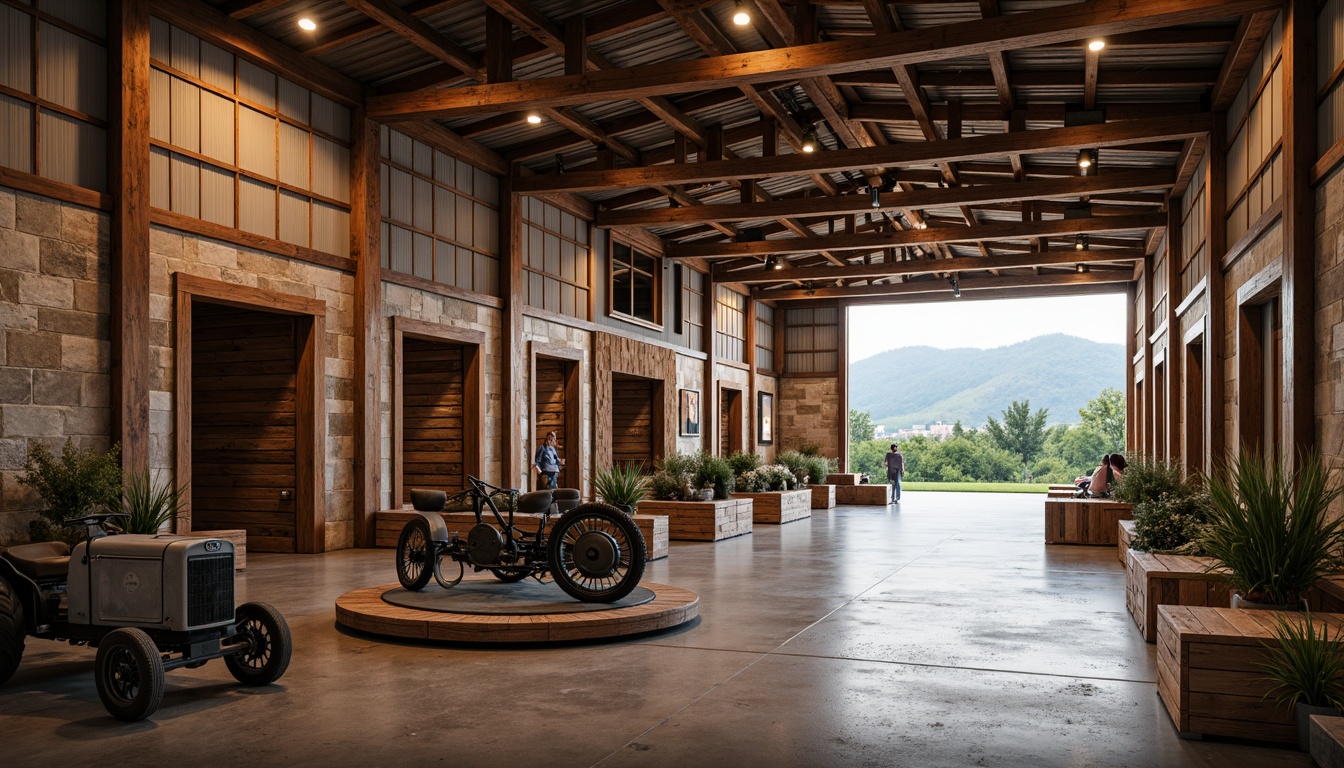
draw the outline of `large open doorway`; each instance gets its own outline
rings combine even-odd
[[[639,465],[647,469],[652,467],[656,459],[661,458],[661,447],[663,443],[663,383],[656,380],[622,374],[612,374],[612,436],[613,464],[619,466]]]
[[[245,529],[248,547],[256,551],[315,553],[325,550],[324,454],[325,420],[321,347],[325,324],[325,302],[180,275],[177,279],[177,483],[189,486],[187,511],[178,524],[180,530]]]
[[[550,431],[557,432],[557,451],[564,462],[557,480],[559,487],[580,488],[583,476],[581,419],[580,405],[583,401],[580,373],[582,350],[558,345],[533,343],[532,348],[532,388],[533,440],[531,448],[534,453]]]
[[[1257,451],[1278,451],[1282,422],[1283,376],[1283,340],[1282,317],[1277,280],[1241,304],[1238,314],[1237,346],[1238,362],[1237,388],[1239,436],[1242,445]]]
[[[1181,369],[1184,380],[1182,388],[1183,396],[1182,432],[1183,436],[1182,457],[1187,472],[1200,472],[1210,468],[1204,467],[1205,423],[1206,419],[1205,390],[1206,363],[1203,326],[1185,338],[1185,362]]]
[[[719,392],[720,397],[719,430],[719,451],[721,456],[727,457],[733,453],[744,450],[743,429],[743,393],[741,389],[721,385]]]

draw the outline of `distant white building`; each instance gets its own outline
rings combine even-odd
[[[874,439],[881,439],[887,436],[885,425],[874,425]]]
[[[910,429],[898,429],[897,436],[902,439],[919,435],[940,440],[948,438],[953,433],[954,425],[938,421],[931,425],[919,424],[912,425]]]

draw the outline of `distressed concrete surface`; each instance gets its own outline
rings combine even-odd
[[[696,590],[702,597],[701,621],[678,632],[618,644],[503,650],[398,644],[339,632],[334,626],[333,599],[351,589],[394,580],[390,551],[343,551],[321,556],[254,555],[238,584],[242,598],[272,601],[287,615],[295,636],[294,662],[284,680],[268,689],[240,689],[220,662],[170,673],[163,707],[151,722],[126,726],[105,715],[91,680],[92,651],[34,640],[16,677],[0,691],[0,765],[15,766],[82,764],[97,760],[126,765],[471,766],[1193,766],[1309,766],[1306,754],[1251,745],[1179,740],[1156,695],[1154,657],[1124,610],[1124,575],[1111,548],[1044,546],[1040,496],[909,493],[900,508],[848,507],[717,544],[673,542],[671,557],[651,565],[647,578]]]

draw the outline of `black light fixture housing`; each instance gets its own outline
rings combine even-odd
[[[804,153],[812,153],[816,151],[820,148],[816,132],[814,128],[809,128],[804,134],[802,138],[802,143],[799,149]]]
[[[770,254],[765,257],[764,266],[764,270],[775,270],[782,269],[782,265],[779,261],[778,257],[774,254]]]
[[[961,298],[961,293],[958,278],[954,276],[950,280],[954,298]]]
[[[881,207],[880,194],[880,190],[876,187],[870,187],[870,202],[872,208],[876,209]]]
[[[1074,247],[1076,251],[1085,251],[1089,250],[1089,239],[1087,234],[1080,234],[1075,237]]]

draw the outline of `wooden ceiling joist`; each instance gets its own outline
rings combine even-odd
[[[787,288],[755,291],[754,295],[758,300],[841,299],[938,294],[952,296],[953,288],[948,280],[930,278],[909,282],[846,287]],[[1097,270],[1064,273],[958,278],[958,288],[962,293],[1011,288],[1017,289],[1056,286],[1084,286],[1102,284],[1121,284],[1131,282],[1132,272],[1128,269],[1107,271]]]
[[[832,283],[839,280],[854,280],[967,271],[980,271],[1126,262],[1144,258],[1143,249],[1095,250],[1077,251],[1070,249],[1031,254],[1025,256],[957,257],[945,259],[915,259],[890,263],[856,264],[839,267],[831,266],[804,267],[769,270],[763,268],[727,270],[718,265],[713,268],[714,280],[747,284],[789,281],[813,281],[817,283]]]
[[[1270,0],[1092,0],[1086,2],[938,27],[700,59],[657,63],[615,70],[461,88],[381,96],[368,100],[370,117],[400,120],[569,105],[632,98],[663,96],[732,85],[765,83],[780,79],[825,76],[881,66],[900,66],[1066,42],[1086,37],[1112,35],[1267,11],[1280,5]],[[387,0],[350,0],[365,4]]]

